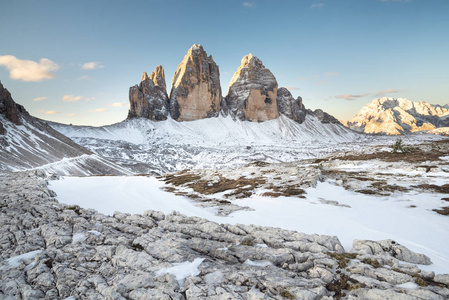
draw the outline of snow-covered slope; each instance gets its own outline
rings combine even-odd
[[[37,168],[42,168],[55,173],[66,175],[113,174],[118,175],[129,174],[129,172],[112,162],[97,156],[87,149],[77,144],[69,138],[55,130],[44,121],[31,116],[24,107],[14,102],[9,92],[0,84],[0,171],[16,171]]]
[[[397,99],[384,97],[380,99],[376,99],[362,108],[352,120],[345,124],[350,128],[362,132],[368,133],[394,135],[410,133],[427,130],[432,130],[436,128],[445,127],[449,126],[449,110],[448,106],[432,105],[422,101],[416,103],[404,98]]]
[[[370,138],[350,130],[339,124],[323,124],[316,117],[308,115],[304,123],[299,124],[286,117],[282,116],[277,119],[264,122],[235,121],[230,117],[219,117],[187,122],[178,122],[170,118],[165,121],[155,122],[145,119],[131,119],[110,126],[98,127],[72,126],[54,123],[49,124],[55,129],[68,136],[80,144],[101,156],[112,159],[126,167],[130,167],[135,172],[144,173],[173,171],[190,168],[211,168],[230,167],[258,160],[273,162],[292,161],[300,159],[324,155],[334,151],[349,148],[349,143],[361,146],[360,142],[366,142]]]

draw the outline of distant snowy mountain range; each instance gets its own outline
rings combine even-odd
[[[424,131],[435,134],[449,135],[449,105],[442,106],[438,105],[433,105],[422,101],[418,102],[413,102],[404,98],[389,98],[385,97],[380,99],[376,99],[362,108],[352,120],[347,122],[342,122],[348,127],[354,130],[366,133],[393,135],[407,134]]]

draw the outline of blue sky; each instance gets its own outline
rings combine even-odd
[[[0,24],[0,79],[16,101],[26,107],[31,114],[45,119],[74,124],[101,125],[118,122],[126,118],[128,109],[128,88],[140,81],[142,72],[152,72],[157,65],[164,65],[168,89],[174,72],[189,48],[199,42],[220,67],[223,96],[227,93],[228,84],[244,55],[251,53],[260,58],[276,77],[279,85],[289,87],[294,96],[302,96],[305,106],[312,109],[320,108],[342,119],[351,119],[363,105],[381,96],[405,97],[411,100],[443,105],[449,103],[449,0],[337,0],[253,1],[222,0],[86,1],[26,1],[2,1]]]

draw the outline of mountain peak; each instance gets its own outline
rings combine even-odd
[[[277,93],[278,85],[276,79],[269,69],[265,68],[261,60],[251,54],[242,58],[241,64],[238,69],[234,74],[230,82],[228,93],[226,97],[226,103],[233,117],[241,120],[258,121],[265,121],[277,118],[279,115],[277,104]]]
[[[128,118],[144,117],[153,120],[166,120],[168,115],[168,96],[166,90],[165,77],[163,67],[160,65],[155,68],[149,77],[146,72],[143,72],[142,79],[139,85],[137,85],[130,87],[129,92],[130,109],[128,114]]]
[[[415,102],[405,98],[398,98],[384,97],[379,99],[375,99],[369,104],[362,108],[352,120],[347,122],[347,126],[352,129],[363,132],[368,133],[392,135],[396,135],[426,130],[431,130],[437,128],[449,126],[449,109],[443,106],[437,105],[433,105],[423,101]]]
[[[223,98],[221,92],[219,66],[213,61],[212,56],[208,56],[201,45],[196,44],[191,47],[181,63],[179,65],[173,77],[170,95],[170,104],[169,108],[172,118],[179,121],[189,121],[218,116],[221,106]]]

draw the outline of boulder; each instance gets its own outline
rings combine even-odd
[[[392,256],[402,261],[403,261],[415,264],[429,265],[432,263],[429,257],[423,254],[417,253],[414,252],[392,240],[371,241],[369,240],[354,240],[353,245],[353,251],[360,254],[377,255],[387,254]]]
[[[303,98],[299,97],[295,100],[290,92],[287,88],[281,87],[277,90],[277,104],[279,113],[284,115],[293,120],[299,123],[304,122],[306,115],[305,107],[302,103],[302,99]]]
[[[269,69],[267,69],[259,59],[251,54],[249,54],[242,59],[240,66],[233,76],[229,85],[229,89],[226,98],[226,102],[229,112],[234,119],[253,121],[259,122],[274,119],[279,117],[277,101],[277,93],[278,85],[276,79]]]
[[[221,90],[219,69],[212,56],[208,56],[201,45],[195,44],[189,49],[187,54],[176,70],[172,82],[172,86],[170,94],[170,113],[172,118],[178,121],[189,121],[218,116],[223,104],[223,100]]]
[[[139,85],[137,85],[130,87],[129,94],[130,108],[128,118],[134,118],[141,117],[150,119],[156,121],[166,120],[168,115],[168,104],[169,102],[166,90],[165,77],[163,66],[157,66],[149,77],[146,72],[143,73],[142,80]]]

